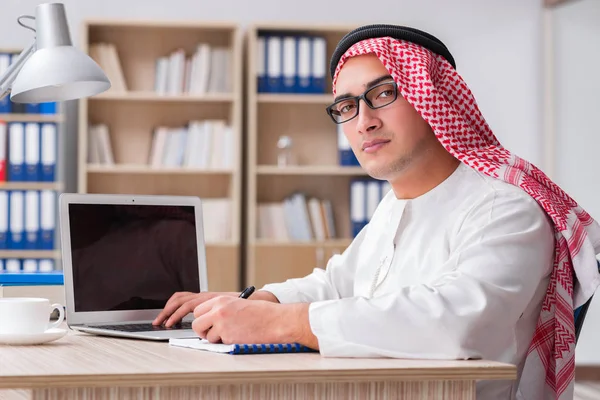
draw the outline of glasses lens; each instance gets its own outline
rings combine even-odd
[[[355,99],[345,99],[333,104],[330,108],[330,112],[335,121],[339,123],[344,122],[352,118],[356,115],[357,109],[357,104]]]
[[[393,102],[396,98],[396,88],[395,83],[392,82],[379,85],[373,88],[365,95],[368,100],[373,108],[379,108],[387,105]]]

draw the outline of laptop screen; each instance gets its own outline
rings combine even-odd
[[[69,210],[74,306],[76,312],[155,309],[162,309],[173,293],[184,291],[199,292],[198,253],[194,210],[193,206],[140,205],[131,204],[69,204]]]

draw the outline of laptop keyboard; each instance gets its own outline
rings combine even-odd
[[[161,331],[183,329],[191,329],[192,321],[188,322],[182,322],[173,326],[168,328],[162,325],[154,325],[150,323],[123,324],[113,325],[95,325],[92,327],[103,329],[126,332],[133,332],[156,331]]]

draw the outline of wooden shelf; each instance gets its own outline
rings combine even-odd
[[[79,128],[78,191],[82,193],[142,194],[195,196],[204,199],[229,199],[227,219],[231,221],[230,238],[220,241],[215,238],[205,241],[209,289],[215,291],[241,291],[241,254],[242,120],[242,52],[241,31],[238,24],[182,21],[93,19],[85,21],[81,32],[81,49],[89,54],[93,44],[108,43],[114,46],[121,66],[125,90],[116,86],[103,94],[79,100]],[[193,121],[222,120],[232,131],[232,146],[221,146],[232,150],[233,167],[224,168],[171,167],[153,166],[149,163],[154,143],[154,135],[159,127],[171,134],[171,129],[188,128]],[[217,47],[230,49],[230,56],[227,70],[229,84],[223,89],[210,88],[204,94],[184,89],[181,94],[162,94],[154,88],[158,58],[169,57],[174,51],[183,50],[187,62],[197,52],[199,44],[207,44],[211,52]],[[88,157],[89,127],[102,124],[106,127],[114,161],[113,165],[90,163]],[[204,225],[205,233],[212,229]]]
[[[269,165],[259,165],[256,170],[257,174],[264,175],[321,175],[334,176],[338,175],[345,176],[363,176],[368,174],[360,167],[346,167],[334,165],[333,166],[313,165],[291,166],[282,167]]]
[[[246,150],[247,189],[246,204],[246,284],[261,285],[306,275],[316,267],[325,267],[328,259],[334,254],[341,253],[351,243],[349,209],[350,182],[357,177],[368,176],[361,167],[344,167],[339,164],[338,127],[327,114],[325,108],[334,100],[331,93],[316,94],[300,93],[259,93],[257,86],[258,36],[273,32],[281,36],[288,34],[298,37],[304,34],[323,37],[326,43],[327,52],[326,63],[340,39],[355,27],[305,24],[253,24],[247,31],[247,66],[246,73],[248,110],[246,114],[248,135]],[[342,238],[323,241],[287,241],[268,239],[264,236],[259,237],[258,207],[267,203],[280,203],[298,191],[318,200],[329,201],[332,207],[336,236]],[[284,135],[291,138],[294,166],[278,167],[278,140]],[[326,89],[331,88],[331,79],[326,71]],[[282,215],[278,213],[275,219],[280,220]],[[323,68],[328,71],[327,64]]]
[[[64,185],[60,182],[0,182],[0,190],[49,190],[62,191]]]
[[[275,103],[279,104],[283,103],[296,104],[311,104],[327,106],[333,102],[333,94],[283,94],[265,94],[261,93],[257,95],[257,101],[260,103]]]
[[[198,169],[177,167],[173,168],[168,168],[164,167],[156,168],[144,165],[102,165],[88,164],[87,171],[90,174],[124,174],[171,175],[231,175],[235,171],[228,170],[212,169]]]
[[[227,93],[209,93],[202,95],[183,94],[181,95],[162,95],[155,92],[147,91],[120,92],[108,90],[110,91],[90,98],[89,101],[109,101],[126,101],[149,102],[173,102],[177,103],[182,102],[201,103],[230,102],[234,101],[235,95]]]
[[[17,258],[22,259],[26,258],[37,259],[43,259],[48,258],[57,259],[61,257],[61,254],[59,250],[0,250],[0,258]]]
[[[53,122],[57,123],[64,122],[64,118],[62,114],[36,114],[14,113],[9,113],[7,114],[0,114],[0,121],[11,122]]]

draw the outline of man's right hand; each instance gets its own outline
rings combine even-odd
[[[160,325],[164,323],[165,327],[170,327],[178,323],[187,315],[193,312],[196,306],[212,298],[219,296],[239,296],[239,293],[233,292],[203,292],[199,293],[189,292],[177,292],[170,297],[165,306],[153,322],[154,325]]]
[[[152,323],[155,325],[160,325],[164,323],[165,327],[170,327],[178,323],[187,315],[194,312],[195,307],[208,300],[218,296],[226,296],[239,297],[239,292],[203,292],[199,293],[189,292],[177,292],[169,299],[162,310]],[[256,291],[249,299],[264,300],[278,302],[277,298],[269,292],[263,291]]]

